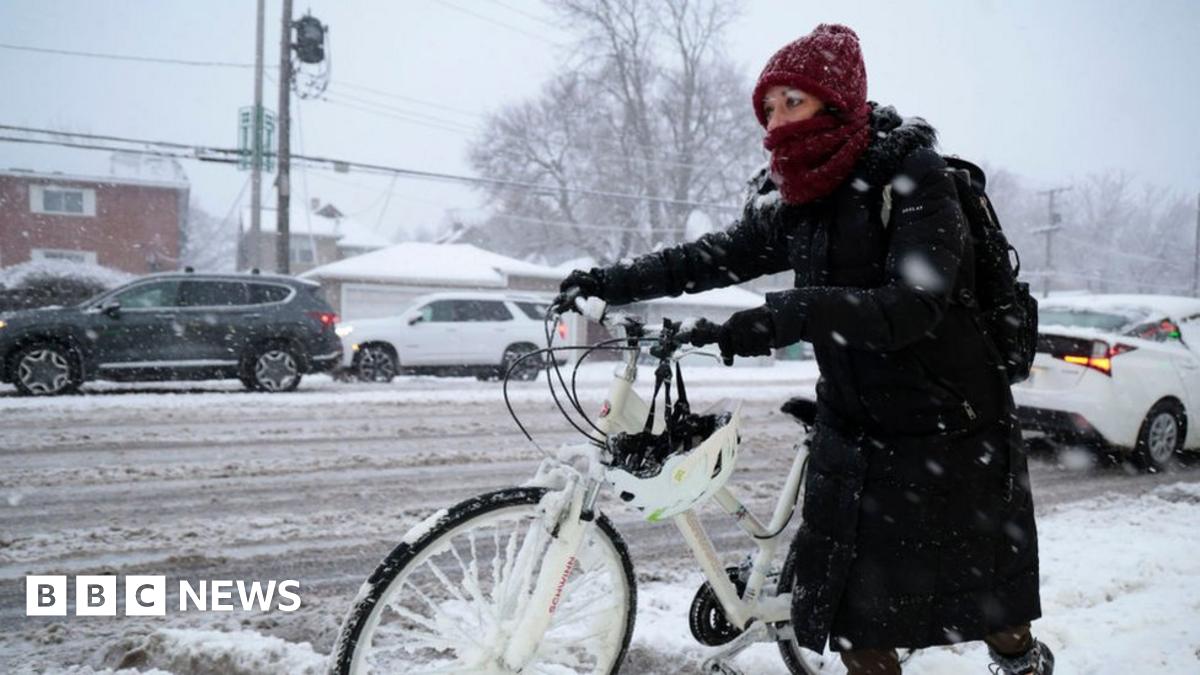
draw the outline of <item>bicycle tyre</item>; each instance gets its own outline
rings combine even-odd
[[[791,675],[819,675],[823,661],[822,657],[817,653],[798,646],[793,639],[782,639],[776,642],[782,658]],[[791,592],[793,580],[794,556],[798,555],[794,541],[781,568],[777,591],[780,595]],[[818,661],[817,665],[812,665],[814,660]]]
[[[478,496],[460,503],[447,511],[435,524],[413,541],[401,543],[383,560],[360,590],[358,596],[343,625],[331,662],[331,673],[338,675],[362,675],[373,672],[366,663],[372,641],[384,615],[393,604],[404,589],[408,577],[436,556],[449,553],[455,536],[476,531],[472,526],[482,530],[489,521],[502,522],[505,517],[533,520],[539,518],[536,509],[542,498],[549,491],[545,488],[510,488]],[[613,577],[613,585],[624,585],[623,593],[606,594],[619,596],[610,614],[620,609],[622,625],[616,641],[607,648],[615,652],[606,659],[597,658],[596,669],[584,672],[616,675],[625,656],[633,630],[637,606],[635,578],[627,547],[606,516],[596,512],[594,523],[586,529],[579,557],[583,558],[585,547],[596,547],[591,553],[606,557],[604,561]],[[555,617],[569,614],[572,586],[579,577],[571,576]],[[486,590],[477,585],[486,578],[473,579],[482,600],[487,600]],[[500,541],[495,539],[492,575],[500,550]],[[493,601],[501,583],[494,576]],[[377,672],[415,672],[407,668],[400,670],[383,669]],[[592,563],[581,561],[571,574]],[[472,672],[473,667],[466,666],[453,672]],[[474,554],[476,540],[472,538],[469,553]],[[464,583],[467,578],[469,566],[462,568]],[[511,542],[504,552],[507,557],[513,550]],[[456,546],[453,558],[461,559]],[[426,596],[418,588],[416,595]],[[409,619],[401,614],[401,622]],[[553,623],[547,634],[555,630]]]

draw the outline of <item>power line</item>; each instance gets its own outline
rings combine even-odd
[[[479,118],[485,118],[484,114],[433,102],[417,98],[345,81],[339,81],[331,83],[332,88],[346,87],[387,97],[427,106],[446,111]]]
[[[6,136],[0,136],[0,142],[8,142],[41,145],[50,145],[89,150],[97,150],[113,152],[125,152],[136,154],[160,157],[182,159],[194,159],[199,161],[234,164],[240,160],[235,157],[219,157],[207,156],[197,153],[189,154],[150,150],[137,150],[108,146],[57,140],[57,141]]]
[[[1172,262],[1163,258],[1136,254],[1089,243],[1076,238],[1068,238],[1063,240],[1070,244],[1096,252],[1127,259],[1166,265],[1180,267],[1179,263]]]
[[[574,188],[540,184],[523,181],[481,177],[470,177],[453,174],[416,170],[369,163],[344,161],[332,158],[292,155],[293,159],[299,159],[323,165],[321,168],[343,172],[348,169],[357,169],[364,172],[388,174],[393,173],[412,178],[520,189],[546,194],[565,192],[592,197],[655,202],[669,205],[737,211],[742,210],[737,206],[706,202],[702,202],[581,188]]]
[[[69,136],[79,138],[86,138],[90,140],[101,140],[125,143],[156,146],[187,150],[203,150],[215,152],[222,152],[241,153],[237,150],[207,147],[168,141],[149,140],[118,136],[78,132],[73,132],[24,126],[0,124],[0,130],[17,131],[55,136]]]
[[[108,53],[80,51],[0,43],[0,49],[80,57],[95,58],[123,61],[206,67],[223,67],[251,69],[255,67],[253,63],[219,61],[210,61],[142,56]]]
[[[509,10],[514,13],[518,14],[542,24],[556,29],[561,28],[556,24],[550,20],[532,13],[507,3],[502,0],[488,0],[494,4]]]
[[[682,153],[664,151],[662,147],[631,144],[627,147],[607,140],[599,140],[597,144],[625,153],[619,157],[624,161],[634,161],[687,168],[706,169],[716,168],[716,164],[700,164],[642,157],[628,154],[629,148],[648,149],[662,157],[683,157]],[[388,98],[392,98],[483,120],[488,120],[492,116],[479,112],[467,110],[368,86],[350,82],[336,82],[331,84],[331,88],[348,87]],[[613,159],[612,155],[600,155],[599,157]],[[341,92],[340,96],[349,96],[345,92]],[[376,105],[387,105],[375,102],[371,102]],[[482,128],[474,127],[478,131]]]
[[[316,99],[334,106],[366,113],[398,121],[443,131],[457,135],[466,135],[467,132],[460,128],[439,124],[400,114],[330,98],[326,95]]]
[[[401,176],[416,179],[510,188],[545,194],[568,193],[601,198],[660,203],[669,205],[735,211],[741,210],[737,206],[707,202],[700,202],[609,191],[547,185],[523,181],[462,175],[418,170],[335,158],[289,153],[289,159],[309,162],[312,167],[342,173],[353,170],[369,173]],[[0,141],[60,146],[109,151],[122,151],[177,158],[237,164],[243,153],[238,149],[199,146],[170,142],[123,137],[0,125],[0,129],[22,130],[28,132],[97,140],[111,140],[123,143],[189,149],[193,154],[174,153],[152,150],[133,150],[118,147],[71,142],[62,140],[46,140],[12,137],[0,137]],[[216,157],[212,155],[231,155],[226,157]]]
[[[447,0],[432,0],[449,8],[487,22],[527,36],[532,37],[553,46],[561,46],[560,44],[542,35],[513,25],[463,7]]]
[[[384,112],[409,118],[413,121],[418,121],[431,125],[435,125],[449,129],[454,128],[459,130],[464,134],[475,134],[481,131],[478,127],[474,127],[452,120],[448,120],[405,108],[401,108],[340,92],[333,92],[332,96],[328,93],[318,98],[318,100],[345,105],[352,105],[367,106]]]

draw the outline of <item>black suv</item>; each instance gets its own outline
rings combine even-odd
[[[30,310],[0,316],[0,381],[12,383],[26,395],[53,395],[73,391],[85,380],[183,380],[237,377],[251,390],[284,391],[295,389],[304,373],[333,370],[341,361],[342,347],[334,328],[338,317],[321,297],[318,284],[286,276],[251,274],[203,274],[184,272],[145,276],[73,307]]]

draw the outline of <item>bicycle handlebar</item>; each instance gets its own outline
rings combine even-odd
[[[675,321],[664,319],[662,328],[657,335],[658,344],[651,349],[651,354],[660,358],[667,358],[682,346],[690,344],[696,348],[719,343],[721,325],[703,318],[693,320]],[[570,288],[562,297],[562,303],[555,308],[561,313],[569,307],[583,316],[609,328],[619,324],[624,328],[628,337],[637,338],[645,336],[642,322],[635,317],[623,314],[607,314],[607,303],[599,298],[582,296],[579,288]],[[725,365],[730,366],[733,362],[733,355],[722,354],[722,359]]]

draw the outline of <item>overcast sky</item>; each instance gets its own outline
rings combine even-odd
[[[774,50],[822,22],[844,22],[862,37],[872,99],[896,105],[902,114],[924,116],[941,131],[942,150],[1009,169],[1043,186],[1066,183],[1089,172],[1122,168],[1139,179],[1192,194],[1200,190],[1200,1],[1162,0],[1144,4],[1117,0],[1026,0],[819,2],[752,0],[727,37],[727,50],[751,79]],[[467,174],[466,149],[487,112],[534,94],[564,56],[572,37],[537,0],[317,0],[295,2],[297,16],[309,9],[331,28],[332,82],[329,101],[298,101],[293,150],[423,170]],[[253,102],[252,69],[151,64],[0,49],[0,123],[229,147],[237,145],[237,109]],[[254,0],[0,0],[0,44],[107,53],[246,63],[254,58]],[[480,214],[478,195],[468,188],[403,179],[394,182],[384,176],[294,171],[294,196],[321,198],[388,235],[404,236],[443,224],[447,208],[469,218]],[[107,154],[0,142],[0,167],[106,174]],[[194,196],[204,208],[222,217],[230,212],[247,176],[228,166],[186,162]],[[279,0],[267,1],[266,63],[278,64]],[[277,86],[269,80],[263,97],[269,108],[277,107]]]

